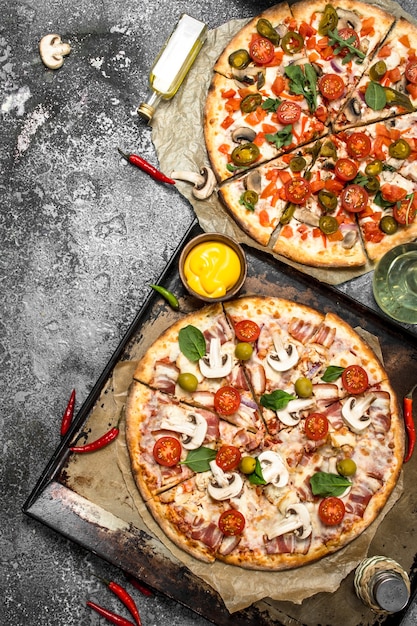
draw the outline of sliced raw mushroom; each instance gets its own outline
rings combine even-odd
[[[289,475],[288,471],[281,456],[277,453],[271,450],[268,450],[261,453],[258,457],[262,472],[262,475],[266,483],[270,483],[277,487],[283,487],[288,483]]]
[[[269,352],[266,359],[272,369],[278,372],[282,372],[287,371],[296,365],[299,358],[297,349],[294,344],[289,344],[285,349],[280,336],[276,331],[272,336],[275,350]]]
[[[300,222],[307,224],[314,227],[319,227],[319,217],[307,209],[303,208],[296,208],[294,212],[293,217]]]
[[[351,28],[355,30],[355,31],[359,33],[362,27],[360,18],[355,12],[338,7],[336,10],[339,19],[338,20],[337,28],[339,30],[343,28]]]
[[[240,475],[236,472],[230,473],[225,473],[217,464],[215,460],[210,462],[210,466],[213,476],[207,488],[209,494],[214,500],[222,501],[237,496],[240,492],[243,486],[243,481]]]
[[[358,232],[355,230],[348,230],[350,231],[346,232],[343,238],[342,243],[342,247],[347,250],[353,248],[358,239]]]
[[[184,448],[191,450],[199,448],[203,443],[207,430],[207,422],[201,415],[191,412],[185,413],[179,409],[176,412],[175,407],[171,407],[169,412],[161,421],[161,428],[173,431],[181,434],[181,441]]]
[[[348,398],[342,407],[342,417],[351,430],[356,433],[360,433],[370,425],[370,416],[365,414],[371,405],[377,397],[375,394],[369,394],[359,399],[353,396]]]
[[[242,83],[246,85],[253,85],[256,83],[263,83],[265,75],[265,70],[257,66],[249,66],[241,70],[233,69],[233,77],[238,83]]]
[[[293,532],[298,538],[303,539],[307,538],[312,532],[312,528],[310,514],[306,506],[302,502],[288,505],[284,519],[273,525],[271,527],[267,532],[267,538],[271,540],[286,533]]]
[[[210,339],[210,345],[208,354],[207,354],[199,360],[200,373],[206,378],[219,378],[227,376],[232,371],[233,363],[232,354],[223,354],[221,347],[220,338],[215,337]]]
[[[248,174],[244,179],[244,183],[246,190],[252,190],[259,194],[261,193],[262,187],[262,178],[260,172],[256,169]]]
[[[360,119],[362,111],[361,110],[361,103],[357,98],[353,97],[345,108],[343,112],[346,118],[350,122],[356,122]]]
[[[210,168],[202,167],[198,173],[189,171],[172,171],[171,177],[176,180],[180,180],[192,183],[194,186],[192,192],[193,196],[197,199],[203,200],[208,198],[213,192],[217,183],[214,173]]]
[[[241,143],[252,142],[256,136],[256,132],[252,128],[246,127],[237,127],[232,133],[232,140],[236,143]]]
[[[51,69],[58,69],[64,64],[64,56],[67,56],[71,50],[71,46],[67,43],[62,42],[61,37],[57,34],[48,34],[41,39],[39,45],[39,50],[41,58],[45,66]]]
[[[298,397],[297,399],[289,401],[286,408],[278,411],[277,412],[278,419],[286,426],[292,427],[297,425],[301,419],[301,415],[302,411],[309,409],[314,405],[314,400],[311,398],[302,399]]]

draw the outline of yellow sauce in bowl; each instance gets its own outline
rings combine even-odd
[[[184,274],[188,284],[195,292],[204,297],[217,298],[224,296],[228,290],[232,289],[239,279],[241,270],[241,263],[238,255],[230,246],[218,241],[207,241],[197,245],[187,254],[184,264]]]

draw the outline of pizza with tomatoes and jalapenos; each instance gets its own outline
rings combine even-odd
[[[384,369],[366,342],[347,324],[332,313],[323,314],[311,308],[281,298],[248,296],[224,303],[211,305],[184,317],[168,328],[150,347],[136,367],[126,406],[126,437],[133,475],[147,507],[168,538],[190,555],[209,563],[218,560],[244,568],[277,571],[305,565],[335,552],[359,536],[379,514],[395,486],[401,470],[404,451],[404,434],[396,397]]]
[[[281,2],[250,21],[233,37],[216,62],[205,105],[204,129],[207,151],[219,185],[219,197],[227,210],[242,229],[258,243],[296,262],[317,267],[358,267],[377,260],[397,244],[412,241],[417,237],[417,177],[415,164],[417,157],[417,26],[403,18],[397,18],[377,6],[353,0],[337,3],[325,0],[303,0],[290,5]]]

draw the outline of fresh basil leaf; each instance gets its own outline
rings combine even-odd
[[[380,190],[375,194],[374,200],[374,204],[382,208],[386,208],[394,206],[395,202],[392,202],[384,199]]]
[[[264,478],[263,477],[261,465],[257,457],[256,462],[256,464],[254,472],[252,474],[248,475],[248,479],[251,484],[258,485],[262,485],[267,484]]]
[[[289,78],[290,82],[289,88],[291,93],[304,96],[309,106],[309,109],[311,113],[315,111],[317,107],[317,75],[314,68],[311,64],[306,63],[304,66],[304,72],[300,65],[290,65],[285,68],[285,75]]]
[[[372,80],[368,85],[365,92],[365,101],[367,105],[371,108],[376,111],[382,110],[386,106],[387,102],[386,92],[382,86],[378,83]]]
[[[196,362],[206,354],[206,341],[202,332],[197,328],[191,325],[188,325],[179,331],[179,346],[182,353],[192,362]]]
[[[322,377],[320,378],[325,382],[333,382],[339,378],[342,374],[345,368],[344,367],[336,366],[328,366],[325,371]]]
[[[308,86],[309,97],[307,99],[310,105],[311,102],[310,111],[311,112],[315,111],[317,107],[317,76],[316,72],[311,64],[305,64],[304,67],[305,74]]]
[[[255,210],[255,207],[253,203],[249,202],[248,201],[244,199],[244,195],[243,193],[239,199],[239,204],[243,205],[246,209],[252,212],[256,211]]]
[[[351,481],[350,481],[344,477],[337,474],[322,472],[317,472],[310,477],[310,484],[312,489],[313,495],[324,496],[322,497],[340,496],[346,489],[352,485]]]
[[[268,98],[262,103],[261,108],[267,111],[272,113],[276,112],[278,108],[281,103],[281,99]]]
[[[284,409],[288,404],[292,400],[296,399],[296,396],[288,393],[282,390],[276,390],[269,394],[263,394],[260,399],[260,402],[263,407],[276,411]]]
[[[204,472],[210,470],[210,462],[216,458],[217,452],[218,451],[202,446],[200,448],[193,450],[189,450],[186,460],[180,463],[180,464],[189,466],[188,467],[192,470],[197,473]]]
[[[278,149],[284,146],[291,144],[292,140],[292,126],[293,125],[289,124],[275,134],[265,134],[265,137],[268,142],[275,144],[276,148]]]
[[[367,176],[360,172],[358,172],[358,173],[354,179],[352,180],[352,184],[357,184],[362,186],[366,185],[369,179]]]
[[[236,166],[230,163],[229,162],[226,166],[226,169],[231,172],[242,171],[246,170],[250,166]]]

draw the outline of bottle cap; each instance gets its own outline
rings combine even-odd
[[[401,575],[394,571],[387,572],[385,571],[377,573],[373,589],[373,595],[376,602],[383,610],[393,613],[402,610],[406,605],[409,599],[409,591],[405,582]]]
[[[152,118],[154,114],[155,110],[155,108],[151,106],[144,102],[142,102],[139,106],[137,110],[137,113],[144,119],[149,122]]]

